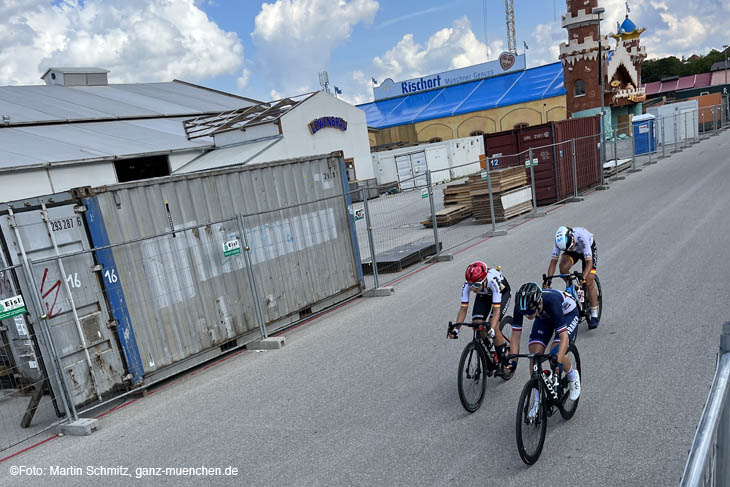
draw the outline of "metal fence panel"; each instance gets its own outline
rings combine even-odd
[[[299,319],[300,315],[360,292],[360,284],[343,185],[343,161],[340,153],[194,174],[112,186],[93,191],[102,215],[126,299],[146,375],[234,339],[260,333],[260,313],[267,325]],[[244,253],[225,256],[224,244],[236,241]],[[316,260],[308,254],[313,248],[319,253]],[[250,259],[253,273],[246,262]]]
[[[8,266],[4,255],[0,262],[0,447],[1,452],[49,429],[58,423],[60,418],[68,414],[65,390],[57,373],[58,369],[50,353],[45,361],[40,349],[48,348],[47,329],[36,317],[37,313],[32,297],[22,291],[33,287],[27,278],[26,269],[20,265]],[[18,300],[19,295],[23,299],[22,306]]]

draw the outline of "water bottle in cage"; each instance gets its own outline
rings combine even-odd
[[[583,289],[579,289],[577,292],[578,298],[580,303],[583,303],[584,301],[584,291]]]

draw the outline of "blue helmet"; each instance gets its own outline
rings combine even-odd
[[[570,227],[560,226],[557,231],[555,237],[555,243],[558,248],[562,251],[568,250],[572,247],[574,242],[573,235],[573,231]]]

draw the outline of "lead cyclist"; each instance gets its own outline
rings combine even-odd
[[[557,264],[561,274],[568,274],[572,266],[578,261],[582,261],[582,272],[588,297],[591,307],[591,318],[589,324],[590,330],[599,327],[598,309],[598,294],[595,282],[595,276],[597,265],[597,247],[593,234],[583,227],[572,228],[561,225],[557,230],[555,237],[555,243],[551,259],[549,263],[547,275],[553,275]],[[545,286],[549,288],[552,282],[548,281]]]

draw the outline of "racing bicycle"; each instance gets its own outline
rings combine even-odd
[[[566,287],[565,291],[571,295],[575,299],[578,304],[579,310],[579,322],[584,320],[589,323],[591,318],[591,304],[584,287],[585,283],[581,272],[576,271],[571,274],[559,274],[548,276],[543,273],[543,288],[554,278],[561,278],[566,282]],[[598,275],[594,275],[594,280],[597,292],[598,315],[599,321],[602,313],[602,293],[600,281]]]
[[[569,388],[567,375],[562,369],[554,353],[548,354],[521,354],[508,356],[509,361],[515,358],[528,358],[532,360],[532,373],[530,378],[524,386],[518,402],[516,421],[516,437],[518,450],[521,458],[527,465],[532,465],[539,459],[544,445],[548,418],[552,416],[557,409],[565,420],[571,419],[576,411],[580,398],[574,401],[569,398]],[[570,358],[572,366],[576,368],[582,380],[582,373],[579,353],[575,343],[571,343],[566,354]],[[548,367],[543,366],[547,363]]]
[[[486,378],[495,375],[500,366],[491,334],[491,330],[487,322],[471,323],[449,323],[447,331],[451,332],[455,326],[466,326],[473,329],[473,339],[467,344],[462,353],[459,364],[458,387],[459,396],[462,406],[469,412],[474,412],[478,410],[484,398],[486,387]],[[499,328],[505,338],[507,347],[509,347],[511,332],[512,317],[506,314],[499,323]],[[510,379],[512,374],[502,373],[501,378],[506,381]]]

